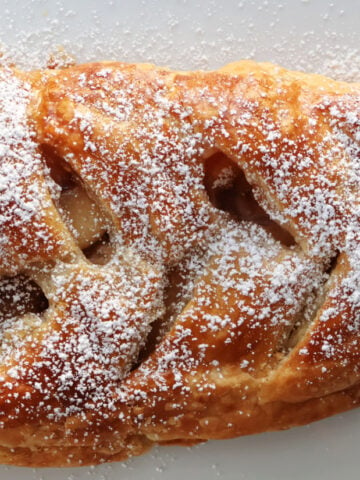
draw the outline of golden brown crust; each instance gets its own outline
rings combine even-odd
[[[26,73],[4,68],[0,75],[0,258],[0,283],[2,328],[0,406],[0,462],[18,465],[39,466],[81,465],[121,460],[144,452],[154,444],[190,444],[213,438],[227,438],[305,424],[359,406],[359,284],[360,278],[358,200],[360,140],[360,85],[337,82],[320,76],[288,71],[273,65],[243,61],[212,72],[175,72],[150,65],[130,65],[112,62],[85,64],[67,68]]]

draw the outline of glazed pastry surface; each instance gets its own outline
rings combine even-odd
[[[337,82],[321,76],[288,71],[275,65],[241,61],[215,71],[177,72],[151,65],[106,62],[29,72],[3,66],[0,76],[0,463],[31,466],[72,466],[122,460],[143,453],[155,444],[192,444],[209,439],[226,438],[306,424],[360,405],[360,202],[360,85]]]

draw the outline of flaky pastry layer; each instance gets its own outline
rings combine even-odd
[[[0,71],[0,304],[1,332],[0,363],[0,462],[31,466],[72,466],[122,460],[145,452],[155,444],[191,444],[210,439],[220,439],[301,425],[359,406],[360,268],[359,186],[360,182],[360,85],[337,82],[321,76],[288,71],[273,65],[242,61],[211,72],[177,72],[153,66],[106,62],[29,72],[3,67]]]

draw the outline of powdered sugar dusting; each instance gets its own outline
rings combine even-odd
[[[164,70],[108,63],[43,73],[36,86],[40,99],[30,128],[27,118],[35,81],[31,73],[26,80],[7,67],[0,71],[0,272],[8,276],[0,281],[6,307],[2,326],[1,369],[4,426],[23,416],[29,424],[39,418],[62,425],[69,419],[85,423],[84,445],[88,426],[106,425],[110,447],[102,445],[101,433],[92,440],[101,452],[95,461],[104,461],[133,436],[152,440],[186,438],[206,438],[212,424],[221,425],[222,419],[208,417],[203,407],[217,402],[216,392],[234,375],[238,380],[239,399],[246,404],[273,375],[282,374],[291,362],[298,362],[292,370],[303,399],[322,396],[328,382],[341,378],[334,388],[340,390],[359,380],[359,282],[359,85],[347,86],[326,82],[318,86],[308,77],[298,77],[274,67],[246,64],[217,73],[177,74]],[[104,36],[97,9],[85,9],[85,23],[91,19],[96,24],[91,32],[80,29],[71,43],[65,39],[78,15],[67,2],[59,2],[44,17],[36,35],[25,30],[15,34],[15,44],[21,48],[4,47],[3,64],[14,61],[28,69],[46,65],[56,39],[80,59],[145,60],[184,68],[218,66],[240,56],[262,58],[256,46],[260,34],[249,19],[239,20],[243,37],[234,34],[232,15],[219,27],[215,22],[221,6],[211,1],[205,10],[196,5],[194,18],[188,19],[184,1],[179,3],[174,14],[165,11],[167,39],[145,20],[149,8],[143,3],[136,20],[147,28],[135,28],[114,15]],[[204,184],[205,158],[223,151],[245,173],[256,198],[273,220],[291,232],[298,244],[287,248],[254,222],[238,221],[211,205]],[[77,175],[101,227],[90,244],[107,232],[110,256],[100,265],[90,265],[78,245],[81,237],[69,212],[60,209],[62,186],[55,186],[37,143],[45,143],[64,159],[66,169]],[[266,60],[282,60],[289,67],[314,70],[342,79],[358,79],[358,52],[354,46],[343,51],[332,34],[331,19],[345,15],[336,5],[331,16],[326,9],[318,12],[322,22],[331,22],[323,40],[334,47],[324,54],[324,43],[315,44],[315,34],[309,30],[301,39],[307,58],[299,58],[287,31],[278,35]],[[250,2],[260,22],[265,11],[272,32],[280,28],[281,5],[276,2]],[[233,178],[232,168],[222,170],[210,187],[216,191],[228,188]],[[180,22],[186,18],[197,41],[187,50]],[[301,374],[318,361],[319,374],[303,385]],[[40,286],[50,304],[32,308],[33,291],[41,297]],[[72,64],[61,52],[52,56],[51,67]],[[208,17],[213,39],[209,41],[202,17]],[[151,346],[151,330],[159,323],[159,336]],[[137,365],[142,349],[150,352],[147,360]],[[336,267],[329,270],[332,260],[340,253]],[[237,406],[237,418],[249,416]],[[31,22],[32,12],[25,9],[26,22]],[[280,400],[291,396],[284,386]],[[244,10],[243,2],[237,2],[236,12]],[[6,278],[20,271],[25,276]],[[227,429],[238,428],[228,421]]]

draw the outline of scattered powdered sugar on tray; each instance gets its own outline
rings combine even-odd
[[[61,0],[50,2],[31,1],[24,5],[20,0],[5,0],[2,21],[6,27],[0,36],[5,56],[28,68],[45,65],[49,57],[60,47],[80,61],[88,61],[109,59],[131,62],[148,62],[180,69],[216,68],[227,63],[245,58],[278,63],[288,68],[320,73],[344,80],[354,80],[359,77],[360,58],[357,39],[356,6],[345,7],[341,1],[323,2],[308,1],[252,0],[218,2],[214,0],[207,1],[171,0],[167,2],[138,0],[130,2],[106,0],[100,4],[95,1],[73,3],[69,0]],[[17,9],[21,9],[21,16],[16,15]],[[306,19],[306,27],[300,19]]]

